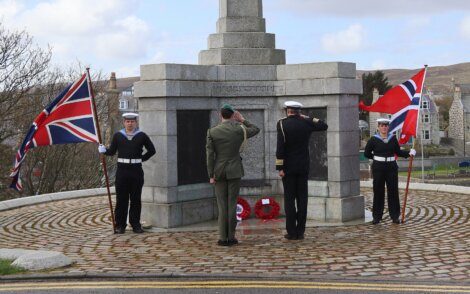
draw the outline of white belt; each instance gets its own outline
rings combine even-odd
[[[388,162],[397,160],[394,158],[396,157],[385,157],[375,156],[374,155],[373,160],[384,162]]]
[[[122,163],[133,164],[141,163],[142,161],[142,159],[132,159],[122,158],[118,158],[118,162]]]

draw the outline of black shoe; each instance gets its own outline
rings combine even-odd
[[[372,224],[374,224],[375,225],[380,223],[380,220],[376,219],[373,219]]]
[[[124,234],[125,232],[125,228],[120,227],[116,227],[115,230],[115,234]]]
[[[285,239],[290,240],[297,240],[297,236],[293,236],[288,234],[285,234],[284,237]]]
[[[234,239],[230,239],[227,241],[228,245],[228,246],[237,245],[239,243],[237,239],[235,237]]]
[[[297,240],[303,240],[304,238],[304,234],[299,235],[297,236]]]
[[[397,218],[395,219],[394,220],[393,218],[392,223],[396,224],[400,224],[400,220]]]
[[[133,228],[133,232],[138,234],[143,233],[144,233],[144,229],[143,231],[142,227],[135,227],[137,228]]]
[[[218,246],[229,246],[229,242],[227,241],[222,240],[218,240],[217,243]]]

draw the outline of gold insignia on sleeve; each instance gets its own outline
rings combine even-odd
[[[283,165],[283,159],[276,159],[276,163],[274,164],[279,165]]]

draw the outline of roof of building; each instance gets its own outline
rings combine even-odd
[[[140,80],[140,77],[128,77],[126,78],[120,78],[116,79],[116,84],[117,90],[121,91],[126,89],[130,87],[136,82]]]
[[[422,97],[422,99],[428,102],[428,108],[430,113],[434,113],[437,112],[437,108],[436,105],[432,99],[431,99],[429,94],[424,94]]]

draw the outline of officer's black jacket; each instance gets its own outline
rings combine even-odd
[[[410,153],[407,151],[401,150],[399,144],[395,135],[389,137],[389,138],[386,144],[383,140],[374,136],[368,141],[364,150],[364,155],[366,158],[373,159],[373,156],[388,157],[392,157],[396,155],[401,157],[408,158]]]
[[[139,132],[133,136],[133,137],[130,141],[124,134],[120,132],[116,132],[114,135],[110,146],[107,150],[105,154],[108,155],[113,155],[117,152],[119,158],[134,159],[142,159],[143,162],[147,160],[156,153],[155,147],[148,136],[143,132]],[[144,155],[143,153],[143,149],[144,145],[147,151]],[[120,166],[120,163],[117,164]]]
[[[276,162],[276,170],[283,170],[286,174],[293,173],[308,173],[310,164],[309,148],[309,140],[310,136],[313,131],[324,131],[328,129],[328,125],[321,120],[314,122],[312,118],[304,117],[297,115],[292,115],[278,121],[277,126],[277,139]]]

